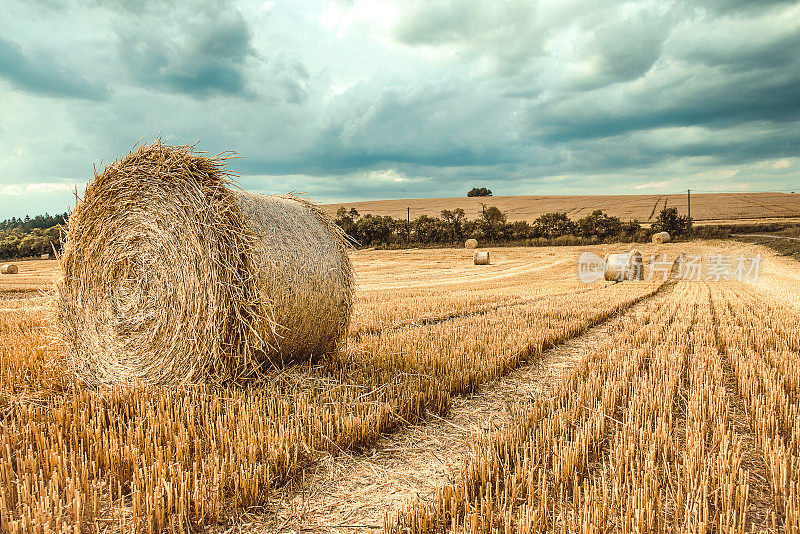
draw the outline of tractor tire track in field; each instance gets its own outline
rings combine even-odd
[[[656,200],[650,215],[649,216],[646,220],[648,221],[652,220],[653,217],[660,201],[661,200],[661,196],[657,196]]]
[[[732,234],[731,237],[749,237],[768,238],[788,240],[796,241],[800,241],[800,238],[796,237],[785,236],[781,236],[765,234]]]
[[[733,431],[742,440],[742,447],[741,468],[747,470],[750,475],[749,484],[748,507],[746,518],[746,527],[748,531],[769,532],[776,521],[773,510],[774,504],[772,493],[768,480],[769,472],[763,456],[762,451],[757,442],[754,428],[745,407],[744,400],[740,394],[737,380],[727,354],[722,349],[720,353],[722,360],[725,382],[724,386],[729,400],[729,420]]]
[[[746,408],[745,401],[740,392],[739,384],[725,346],[725,341],[720,336],[720,323],[717,312],[716,306],[725,306],[724,302],[710,296],[711,312],[717,338],[717,345],[723,372],[724,386],[729,405],[729,419],[732,430],[742,441],[741,458],[741,467],[750,473],[745,527],[748,531],[767,532],[774,532],[777,521],[774,511],[774,499],[768,478],[769,474],[768,468],[757,439],[756,432]]]
[[[259,517],[249,516],[246,524],[239,522],[235,531],[258,532],[323,532],[337,534],[380,531],[388,515],[415,497],[424,502],[432,497],[438,487],[457,481],[461,468],[469,453],[469,443],[473,436],[499,429],[510,422],[510,406],[546,394],[567,371],[578,363],[585,353],[615,334],[622,322],[642,308],[654,297],[673,287],[673,283],[666,283],[657,291],[621,308],[609,319],[588,327],[583,333],[547,350],[537,362],[512,371],[496,381],[483,385],[474,394],[451,398],[451,411],[446,419],[429,413],[430,419],[420,424],[407,426],[400,431],[383,437],[366,453],[353,453],[345,451],[324,458],[308,471],[299,492],[288,492],[280,499],[276,498]]]

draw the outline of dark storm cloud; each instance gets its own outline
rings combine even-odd
[[[790,122],[800,120],[800,100],[797,89],[800,85],[800,71],[787,70],[766,78],[756,73],[743,73],[736,77],[736,81],[708,78],[702,81],[693,81],[691,75],[682,76],[670,83],[651,88],[622,88],[572,96],[557,102],[549,102],[531,107],[529,120],[534,134],[547,142],[566,142],[577,139],[606,137],[634,131],[663,127],[699,125],[726,126],[754,121]]]
[[[796,0],[761,0],[757,1],[747,0],[706,0],[696,4],[692,3],[693,8],[699,6],[708,9],[713,12],[721,14],[728,14],[740,12],[750,13],[766,11],[774,8],[794,4]]]
[[[173,13],[165,20],[161,19],[161,10],[153,9],[137,17],[129,16],[117,27],[119,55],[136,85],[200,97],[216,94],[242,95],[247,89],[246,60],[255,53],[251,45],[251,32],[241,13],[231,6],[213,7],[193,13]]]
[[[779,68],[797,68],[800,57],[800,31],[788,31],[762,37],[757,41],[742,42],[734,35],[722,35],[713,40],[707,35],[696,35],[681,40],[683,48],[674,52],[676,58],[690,63],[720,68],[724,73],[735,73],[743,71],[773,71],[770,76],[776,75]]]
[[[547,99],[532,102],[529,108],[530,133],[547,143],[613,136],[656,128],[698,125],[722,128],[762,121],[784,123],[800,120],[800,26],[780,23],[780,18],[752,19],[729,17],[705,22],[698,28],[681,23],[670,32],[659,57],[648,70],[629,83],[618,83],[587,91],[564,91]],[[760,26],[763,31],[752,37],[742,37]]]
[[[379,78],[357,84],[331,101],[324,113],[324,122],[318,126],[314,137],[304,149],[295,153],[277,155],[267,159],[247,158],[241,162],[246,173],[286,173],[335,174],[400,165],[455,167],[496,164],[508,161],[518,161],[523,155],[514,133],[517,129],[513,115],[517,105],[506,99],[498,99],[489,94],[469,91],[460,86],[460,80],[444,80],[428,83],[406,82]]]
[[[476,0],[457,4],[446,2],[412,2],[413,8],[404,10],[394,36],[405,45],[448,48],[501,68],[477,69],[489,83],[495,83],[505,95],[527,100],[528,126],[524,133],[534,143],[549,145],[587,139],[598,139],[657,128],[696,125],[723,127],[755,121],[789,122],[800,119],[800,60],[800,34],[791,14],[780,12],[788,3],[773,2],[758,8],[735,2],[639,4],[622,6],[577,2],[557,7],[557,17],[534,3],[523,4],[513,1],[490,3]],[[548,47],[539,45],[548,38],[553,38]]]
[[[69,69],[48,55],[40,53],[26,53],[18,43],[0,37],[0,76],[24,91],[50,96],[95,100],[102,100],[108,97],[109,91],[105,84],[97,82],[91,82],[80,72]]]
[[[793,123],[749,138],[730,140],[720,143],[699,140],[684,146],[670,148],[658,147],[644,153],[653,161],[684,157],[696,158],[701,157],[712,159],[716,163],[727,166],[734,165],[742,165],[754,161],[766,159],[778,159],[800,151],[800,142],[796,133],[798,125]],[[648,164],[646,159],[643,163]]]
[[[564,172],[579,174],[594,173],[615,173],[622,169],[634,169],[657,168],[675,161],[702,160],[706,165],[737,166],[765,159],[779,159],[800,149],[795,124],[786,124],[747,128],[735,127],[731,130],[718,130],[694,127],[689,128],[679,127],[638,134],[625,134],[598,139],[574,140],[568,144],[554,146],[549,151],[554,160],[539,162],[538,171],[547,174],[551,168],[557,167]]]
[[[595,67],[594,73],[579,81],[571,89],[587,90],[636,79],[646,74],[662,55],[663,44],[676,17],[668,15],[661,15],[645,12],[624,20],[604,21],[595,27],[592,36],[582,48],[581,53],[584,57],[591,58]]]

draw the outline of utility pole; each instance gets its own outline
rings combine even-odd
[[[687,189],[687,198],[688,214],[688,218],[691,219],[691,198],[690,194],[691,190],[689,189]]]
[[[410,207],[407,207],[407,240],[410,245]]]

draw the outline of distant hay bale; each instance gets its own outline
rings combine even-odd
[[[662,244],[671,240],[671,235],[667,232],[659,232],[652,235],[652,242],[658,244]]]
[[[639,281],[644,280],[644,267],[643,258],[641,252],[635,249],[629,253],[630,257],[630,264],[631,268],[630,273],[630,280],[637,280]]]
[[[352,306],[354,282],[344,234],[318,207],[297,198],[261,195],[232,189],[223,157],[207,157],[194,153],[191,146],[173,147],[156,142],[120,159],[95,176],[69,220],[67,238],[61,261],[64,277],[58,284],[58,316],[64,341],[79,376],[89,384],[159,384],[242,378],[257,371],[264,363],[309,360],[337,350],[347,332]]]
[[[478,245],[478,241],[475,239],[470,238],[465,241],[465,248],[471,249],[475,249]]]
[[[608,281],[624,281],[627,274],[629,258],[628,254],[607,254],[605,257],[605,265],[604,278]]]
[[[604,278],[608,281],[617,281],[640,280],[644,280],[644,272],[642,256],[640,252],[635,249],[627,253],[621,253],[607,254],[605,258],[605,269]]]
[[[684,253],[680,253],[673,263],[670,269],[669,275],[668,275],[670,279],[680,279],[683,273],[684,269],[683,264],[687,261]]]
[[[0,265],[0,273],[5,274],[17,274],[18,272],[18,266],[14,264],[4,264]]]
[[[490,261],[490,256],[488,251],[476,251],[473,257],[475,265],[489,265]]]
[[[48,253],[43,253],[45,254],[41,254],[40,257],[41,260],[49,260],[50,258],[50,254]]]

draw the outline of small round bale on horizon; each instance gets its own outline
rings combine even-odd
[[[660,232],[653,234],[652,238],[652,242],[656,244],[662,244],[667,242],[671,240],[671,237],[669,233],[664,231],[665,232]]]
[[[14,264],[4,264],[0,265],[0,273],[5,274],[17,274],[18,272],[18,266]]]
[[[476,239],[470,238],[465,241],[464,247],[470,249],[474,249],[478,247],[478,242]]]

